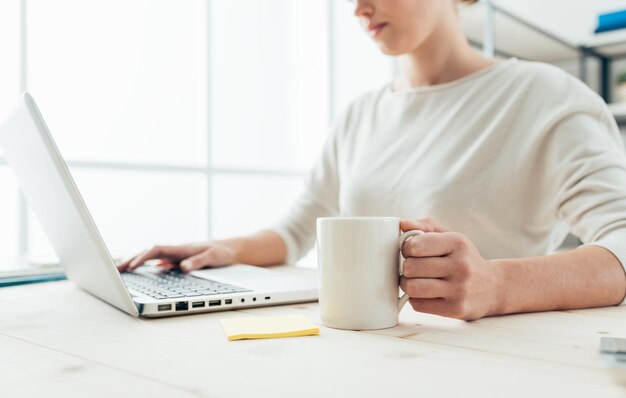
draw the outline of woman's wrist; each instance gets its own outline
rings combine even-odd
[[[269,230],[264,230],[252,235],[244,236],[216,241],[215,243],[231,251],[233,263],[237,263],[263,266],[276,265],[284,263],[286,255],[286,246],[280,236],[274,232]]]
[[[492,269],[492,272],[494,276],[493,297],[493,302],[489,314],[489,316],[503,315],[511,312],[507,305],[509,301],[507,295],[509,291],[506,274],[506,260],[488,260],[487,262]]]

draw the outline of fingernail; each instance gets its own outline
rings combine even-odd
[[[405,244],[411,240],[416,236],[414,235],[412,235],[408,237],[404,240],[403,247],[404,245]]]

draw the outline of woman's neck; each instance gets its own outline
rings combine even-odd
[[[398,57],[400,68],[400,74],[394,83],[394,89],[399,90],[441,84],[457,80],[498,62],[493,59],[486,58],[471,48],[460,29],[454,29],[441,25],[438,31],[433,32],[430,38],[412,52]]]

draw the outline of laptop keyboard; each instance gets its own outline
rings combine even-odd
[[[177,270],[173,270],[165,272],[152,274],[150,273],[122,273],[121,276],[129,289],[157,299],[177,298],[201,296],[245,292],[251,290],[236,286],[192,276]]]

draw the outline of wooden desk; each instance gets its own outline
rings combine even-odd
[[[340,331],[322,327],[320,336],[264,340],[227,342],[219,322],[220,318],[239,316],[300,313],[319,324],[316,303],[149,320],[133,318],[83,292],[69,281],[2,288],[0,292],[0,396],[5,397],[258,397],[459,397],[463,396],[498,397],[625,397],[626,388],[617,383],[598,357],[599,338],[604,335],[626,336],[626,306],[590,310],[529,314],[484,319],[470,323],[417,313],[407,305],[401,315],[401,325],[393,329],[371,332]]]

